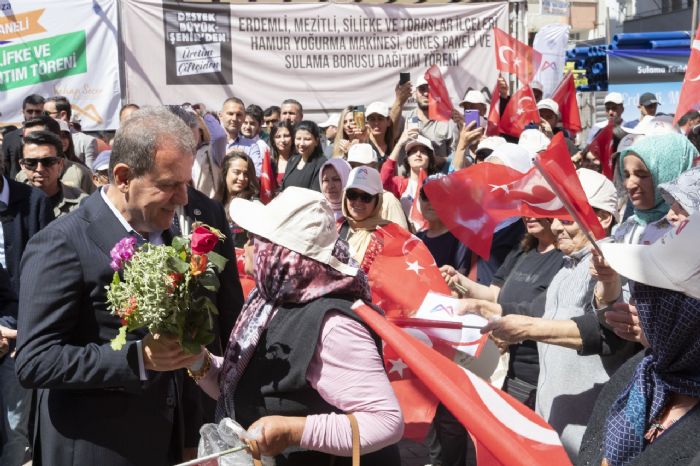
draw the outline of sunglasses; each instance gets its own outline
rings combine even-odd
[[[347,199],[351,201],[359,200],[364,203],[369,203],[374,200],[376,196],[360,191],[348,190],[346,194]]]
[[[35,170],[40,162],[44,168],[49,168],[53,166],[58,163],[61,159],[60,157],[50,156],[51,157],[39,158],[23,158],[19,160],[20,165],[30,170]]]

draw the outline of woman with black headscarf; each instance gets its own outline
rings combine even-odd
[[[639,316],[640,323],[650,347],[629,360],[611,379],[599,396],[582,442],[577,464],[588,464],[618,466],[631,464],[644,465],[658,465],[689,464],[700,451],[697,435],[700,428],[700,337],[700,255],[695,243],[700,235],[700,214],[695,213],[653,245],[600,244],[605,258],[617,272],[635,282],[632,293]]]

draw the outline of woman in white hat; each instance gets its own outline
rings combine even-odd
[[[368,130],[368,143],[372,145],[373,149],[377,152],[380,166],[392,151],[396,139],[393,130],[394,124],[390,116],[390,108],[385,102],[377,101],[367,105],[366,116],[366,122]]]
[[[700,236],[700,215],[696,212],[660,240],[650,245],[601,244],[605,258],[617,272],[635,282],[632,292],[638,311],[641,326],[648,339],[649,347],[632,358],[618,370],[601,392],[592,413],[579,453],[580,464],[600,464],[615,466],[632,464],[647,465],[696,464],[700,456],[700,443],[697,438],[700,424],[700,257],[697,240]]]
[[[391,222],[382,217],[383,195],[383,189],[379,173],[371,167],[362,166],[353,169],[348,176],[348,181],[343,193],[342,209],[345,220],[340,229],[340,237],[348,240],[353,258],[359,263],[364,271],[368,272],[370,266],[381,246],[381,242],[375,233],[378,227],[387,225]]]
[[[396,444],[402,435],[403,421],[400,409],[385,372],[381,355],[381,340],[365,326],[351,308],[357,299],[371,302],[368,279],[351,258],[347,243],[339,239],[332,210],[320,193],[291,186],[267,205],[235,198],[230,209],[232,219],[255,236],[255,287],[236,321],[223,359],[213,356],[204,350],[202,361],[190,369],[191,375],[206,392],[218,400],[216,418],[232,417],[249,431],[262,429],[258,441],[262,454],[276,456],[285,464],[331,464],[333,456],[351,456],[353,442],[350,419],[341,413],[353,413],[361,431],[360,446],[364,464],[399,465],[400,459]]]

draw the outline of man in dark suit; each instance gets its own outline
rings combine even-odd
[[[6,134],[3,140],[2,147],[4,173],[12,179],[19,173],[20,169],[18,162],[22,155],[22,146],[23,128],[19,128]],[[23,99],[22,110],[24,121],[27,121],[45,114],[44,108],[45,99],[40,95],[36,94],[32,94]]]
[[[27,243],[31,237],[53,220],[53,214],[46,197],[41,191],[24,184],[0,176],[0,221],[2,225],[0,244],[0,262],[3,267],[3,281],[6,277],[10,293],[15,294],[14,301],[19,291],[20,261]],[[2,452],[0,456],[0,464],[22,464],[25,457],[25,449],[29,446],[28,423],[31,392],[21,387],[15,375],[15,360],[10,356],[0,357],[0,413],[2,420],[0,424],[1,438],[0,445]],[[13,336],[8,339],[8,351],[13,351],[17,325],[16,308],[14,313],[6,313],[0,320],[0,334]]]
[[[185,420],[181,401],[183,368],[192,364],[199,357],[185,354],[179,344],[171,339],[137,332],[128,334],[127,344],[120,350],[111,349],[109,342],[117,333],[121,323],[107,308],[105,286],[111,282],[110,251],[114,244],[129,234],[158,245],[172,238],[171,228],[177,207],[188,204],[187,186],[190,179],[195,145],[191,133],[182,122],[163,108],[147,108],[135,113],[124,124],[116,136],[110,161],[110,184],[94,193],[79,209],[57,220],[31,239],[22,262],[17,353],[17,373],[23,386],[38,388],[37,423],[33,464],[118,466],[127,465],[165,465],[180,461],[185,444],[184,435]]]

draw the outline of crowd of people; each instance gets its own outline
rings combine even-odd
[[[414,233],[426,246],[460,305],[459,313],[478,313],[489,320],[483,331],[499,345],[508,369],[501,388],[553,426],[574,464],[690,464],[700,451],[696,436],[700,415],[700,251],[694,243],[700,234],[700,113],[690,112],[674,125],[672,116],[661,114],[654,94],[641,95],[638,121],[623,122],[623,97],[613,91],[605,97],[606,120],[596,123],[582,141],[562,128],[558,105],[532,83],[541,120],[516,136],[487,133],[488,96],[469,88],[459,106],[479,113],[479,120],[467,122],[460,109],[446,122],[429,118],[429,84],[422,78],[395,86],[395,102],[357,103],[319,123],[304,118],[303,105],[293,98],[265,109],[236,97],[227,98],[216,111],[199,102],[146,108],[130,102],[120,110],[117,134],[93,136],[83,133],[66,97],[30,95],[23,100],[23,125],[2,131],[0,278],[0,392],[2,465],[41,464],[166,465],[195,457],[200,425],[229,417],[258,434],[259,451],[286,465],[344,464],[358,441],[364,464],[401,464],[397,445],[404,428],[402,412],[384,369],[381,340],[351,308],[356,299],[372,302],[367,273],[385,244],[379,229],[392,224]],[[196,355],[187,353],[169,336],[134,331],[120,351],[109,346],[121,323],[107,308],[105,287],[111,282],[110,249],[128,234],[142,243],[168,244],[175,235],[189,233],[194,222],[204,222],[225,234],[215,250],[229,260],[220,275],[214,341]],[[581,225],[562,218],[510,218],[497,225],[487,261],[452,235],[423,187],[474,164],[500,164],[525,174],[555,134],[563,132],[583,190],[608,238],[593,244]],[[462,466],[473,462],[474,448],[466,429],[440,404],[426,441],[432,465]],[[597,155],[589,149],[595,133],[613,123],[613,179],[604,176]],[[254,277],[255,288],[244,297],[238,272]],[[508,83],[498,79],[501,110],[512,94]],[[271,184],[278,187],[268,204],[258,202]]]

